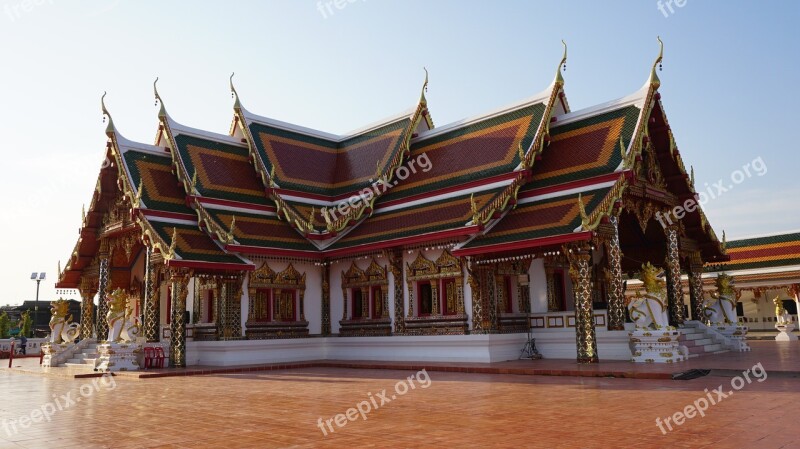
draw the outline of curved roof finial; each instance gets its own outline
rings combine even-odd
[[[108,117],[108,124],[106,130],[107,133],[116,131],[114,126],[112,117],[105,104],[104,99],[107,94],[105,90],[101,98],[101,107],[103,116],[103,123]]]
[[[664,45],[659,35],[657,38],[660,46],[659,54],[653,64],[651,72],[650,81],[650,85],[657,89],[660,85],[660,80],[656,73],[656,67],[660,67],[658,68],[661,69],[661,65],[663,58],[663,51]]]
[[[160,106],[159,116],[166,116],[166,111],[164,103],[158,92],[157,87],[157,82],[159,81],[159,77],[156,77],[155,82],[154,80],[153,85],[155,100],[155,105],[159,105],[159,102],[161,107]]]
[[[235,88],[233,82],[233,78],[236,72],[232,72],[229,79],[229,84],[231,92],[231,96],[235,99],[234,108],[240,108],[241,104],[239,98],[238,93]]]
[[[562,39],[561,41],[563,46],[563,55],[561,60],[557,68],[555,83],[558,84],[563,84],[564,80],[561,72],[563,67],[564,72],[566,70],[567,54],[567,46],[566,42]]]
[[[421,95],[420,100],[421,102],[425,101],[425,92],[427,92],[428,85],[429,79],[429,74],[426,67],[422,67],[425,72],[425,78],[421,91]]]

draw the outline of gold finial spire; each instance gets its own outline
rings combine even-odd
[[[582,227],[586,227],[589,223],[589,218],[586,213],[585,206],[582,199],[582,196],[579,192],[578,201],[579,212],[580,214]]]
[[[421,92],[420,102],[422,103],[426,102],[425,94],[427,91],[429,79],[429,74],[426,67],[422,67],[425,72],[425,79],[422,87]]]
[[[619,144],[620,152],[623,162],[625,162],[627,157],[627,149],[626,149],[622,135],[620,135],[619,140]]]
[[[86,204],[82,205],[82,224],[86,225],[86,216],[85,205]]]
[[[269,175],[269,181],[270,187],[276,187],[275,176],[275,167],[274,163],[271,167]]]
[[[59,259],[58,264],[58,272],[57,272],[59,276],[60,277],[62,273],[61,267],[61,263]]]
[[[103,123],[108,117],[108,123],[106,129],[106,134],[114,132],[115,128],[114,126],[112,117],[105,104],[104,99],[107,94],[108,93],[104,91],[103,95],[101,97],[101,108],[103,116]]]
[[[241,107],[241,104],[239,98],[238,93],[235,88],[233,82],[233,78],[236,72],[232,72],[229,79],[229,83],[231,92],[231,96],[235,99],[234,108],[236,109]]]
[[[525,151],[524,151],[522,146],[522,142],[520,141],[518,145],[518,156],[520,160],[520,164],[524,165],[525,161]]]
[[[653,65],[651,72],[650,80],[649,81],[651,86],[656,89],[660,86],[660,80],[656,72],[657,66],[660,69],[663,58],[663,42],[658,35],[657,39],[659,43],[660,47],[659,53]]]
[[[690,166],[691,171],[690,178],[691,185],[694,187],[695,183],[695,174],[693,166],[694,165]]]
[[[375,179],[380,179],[382,174],[382,172],[380,164],[380,160],[377,160],[376,163],[376,170],[374,176]]]
[[[563,85],[564,81],[562,74],[562,68],[566,71],[567,53],[567,46],[566,42],[562,39],[563,51],[563,55],[561,60],[557,68],[557,71],[555,81],[556,84]]]
[[[197,192],[197,170],[195,166],[193,173],[191,181],[191,186],[192,194],[196,194]]]
[[[472,224],[475,225],[479,224],[479,210],[476,202],[474,198],[474,194],[473,192],[470,196],[470,205],[472,216]]]
[[[160,117],[166,117],[166,111],[164,103],[157,89],[157,83],[159,80],[158,76],[154,81],[153,85],[155,100],[155,105],[159,105],[160,102],[159,118]]]
[[[721,245],[723,250],[726,250],[727,245],[727,241],[726,234],[725,230],[723,230],[723,236],[722,243]]]

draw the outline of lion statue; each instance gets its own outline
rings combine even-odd
[[[106,319],[108,324],[108,331],[107,342],[123,342],[128,343],[134,341],[138,335],[141,327],[139,318],[132,315],[132,310],[128,307],[129,299],[127,292],[122,289],[117,289],[109,295],[107,300],[109,304],[108,311],[106,315]]]
[[[631,297],[626,301],[629,314],[637,329],[665,329],[669,326],[665,286],[663,282],[657,279],[658,269],[654,267],[649,263],[642,265],[642,269],[638,275],[639,279],[643,282],[645,293],[637,292],[635,297]]]
[[[68,313],[69,302],[60,297],[58,300],[51,303],[51,318],[49,324],[51,332],[49,341],[53,344],[69,343],[73,342],[80,335],[80,325],[72,322],[72,315]]]
[[[788,313],[786,311],[783,305],[783,302],[778,295],[773,301],[775,308],[775,313],[777,320],[778,325],[784,325],[789,323]]]
[[[711,293],[711,298],[705,300],[704,309],[707,323],[714,325],[725,325],[736,324],[737,320],[735,293],[731,277],[725,273],[721,273],[717,276],[716,283],[717,292]]]

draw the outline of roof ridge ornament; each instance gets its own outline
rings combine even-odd
[[[232,72],[229,78],[229,84],[231,92],[231,97],[235,99],[234,108],[234,109],[241,108],[241,104],[238,93],[235,88],[233,82],[233,78],[236,72]]]
[[[107,116],[108,120],[108,124],[106,129],[106,133],[114,132],[115,128],[112,117],[105,104],[104,99],[107,94],[106,90],[101,97],[101,108],[103,116],[103,123],[105,123]]]
[[[166,117],[167,115],[163,99],[161,97],[157,89],[157,82],[159,81],[159,77],[156,77],[155,82],[154,80],[153,85],[155,100],[155,106],[158,106],[160,102],[159,117]]]
[[[426,102],[425,93],[426,93],[428,89],[429,77],[429,73],[426,67],[423,66],[423,70],[425,71],[425,77],[421,92],[420,102]]]
[[[656,36],[660,47],[659,53],[656,59],[653,64],[652,68],[649,82],[650,86],[656,89],[660,86],[660,80],[656,72],[656,67],[658,67],[660,72],[662,69],[663,52],[664,46],[660,36]]]
[[[564,79],[562,75],[562,69],[566,72],[567,52],[567,46],[566,42],[562,39],[561,41],[563,46],[563,55],[561,60],[558,65],[555,79],[554,83],[560,85],[564,85]]]
[[[581,219],[581,225],[583,229],[588,229],[589,220],[590,221],[585,209],[585,206],[582,199],[582,195],[580,192],[577,199],[579,211]]]

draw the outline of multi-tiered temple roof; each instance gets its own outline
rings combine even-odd
[[[489,257],[494,254],[512,254],[589,238],[614,206],[619,206],[625,189],[640,189],[639,197],[663,201],[665,194],[680,200],[697,196],[692,181],[683,164],[661,104],[655,65],[646,84],[632,95],[588,109],[570,111],[560,67],[566,62],[566,50],[554,80],[544,91],[528,100],[470,119],[435,128],[426,99],[427,75],[420,97],[409,111],[345,135],[335,135],[256,115],[245,108],[231,82],[235,99],[233,122],[227,135],[189,128],[172,119],[158,93],[160,126],[154,146],[124,139],[103,104],[103,112],[108,118],[109,156],[115,163],[103,168],[77,244],[58,285],[72,287],[94,258],[100,236],[113,232],[103,220],[117,186],[133,207],[127,220],[140,227],[169,265],[226,270],[252,270],[255,266],[247,257],[262,255],[319,260],[373,253],[384,249],[447,241],[456,244],[453,255]],[[702,251],[704,260],[725,259],[721,245],[699,207],[682,219],[683,233]],[[427,166],[405,171],[401,167],[424,159]],[[636,183],[637,176],[648,178],[656,190]],[[361,198],[344,209],[336,207],[352,198]]]

